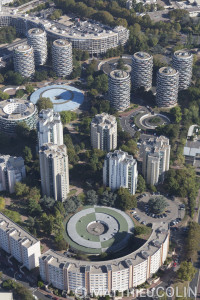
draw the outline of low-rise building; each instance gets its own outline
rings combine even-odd
[[[7,155],[0,155],[0,191],[7,191],[10,193],[14,193],[15,191],[15,186],[16,182],[19,182],[26,178],[26,172],[23,158],[21,157],[14,157]]]
[[[12,256],[25,267],[29,270],[33,269],[39,265],[39,258],[41,255],[40,246],[40,242],[29,233],[27,232],[7,217],[4,214],[0,213],[0,247]]]

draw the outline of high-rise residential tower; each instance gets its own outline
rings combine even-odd
[[[179,72],[176,70],[170,67],[164,67],[160,68],[157,74],[156,101],[158,106],[161,107],[171,107],[176,105],[177,103],[178,94],[179,76]]]
[[[94,117],[91,123],[91,144],[93,148],[102,149],[100,150],[110,151],[116,149],[117,145],[117,122],[115,117],[106,113],[101,113],[103,114],[99,114]]]
[[[142,145],[143,157],[142,171],[147,183],[151,185],[155,185],[159,183],[159,182],[163,182],[164,178],[165,172],[169,170],[170,154],[170,150],[169,139],[163,136],[159,136],[161,137],[155,137],[151,138],[147,141],[144,141]]]
[[[132,155],[128,155],[128,153],[120,150],[116,150],[113,152],[111,152],[107,154],[104,162],[103,173],[103,184],[106,186],[110,187],[112,191],[113,191],[120,188],[120,187],[127,188],[133,196],[135,194],[137,187],[138,172],[137,169],[137,161],[134,159]]]
[[[38,65],[43,65],[46,63],[47,57],[47,42],[46,33],[43,29],[39,28],[33,28],[28,31],[27,36],[28,44],[33,47],[35,64]]]
[[[64,77],[68,75],[72,72],[73,68],[72,50],[72,46],[71,43],[66,40],[60,39],[53,41],[52,50],[52,57],[53,69],[58,77]]]
[[[111,106],[115,108],[115,109],[119,111],[123,111],[129,107],[130,103],[130,85],[131,87],[130,80],[130,76],[128,72],[120,70],[115,70],[110,72],[109,77],[108,85],[109,93],[109,98]]]
[[[149,54],[145,52],[136,52],[132,57],[132,72],[131,76],[132,82],[132,88],[135,90],[141,87],[144,87],[145,90],[147,90],[151,89],[152,85],[153,64],[153,57]]]
[[[23,158],[21,157],[14,157],[7,155],[3,155],[1,156],[0,157],[0,191],[7,191],[10,193],[14,193],[15,191],[15,186],[16,182],[19,182],[26,178],[26,172]]]
[[[54,112],[53,109],[44,109],[40,111],[38,121],[37,127],[38,131],[38,137],[39,147],[46,143],[52,143],[58,145],[62,145],[63,143],[63,128],[60,115],[58,112]]]
[[[67,197],[69,190],[69,176],[68,159],[67,150],[65,145],[55,145],[51,143],[43,145],[40,149],[39,153],[40,165],[41,183],[42,187],[42,193],[48,197],[51,197],[55,199],[55,201],[64,201]]]
[[[172,63],[173,64],[173,68],[177,70],[179,73],[179,90],[183,90],[188,88],[189,87],[191,83],[192,73],[193,59],[193,55],[187,50],[179,50],[174,52]]]
[[[16,47],[14,50],[13,58],[14,60],[14,66],[15,72],[16,72],[20,73],[23,77],[32,78],[35,72],[34,56],[33,49],[32,47],[26,44],[25,45],[21,45]]]

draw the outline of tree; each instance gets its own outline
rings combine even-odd
[[[139,174],[138,177],[137,190],[139,193],[143,193],[146,189],[146,184],[144,179],[142,175]]]
[[[27,146],[26,145],[23,151],[23,156],[26,164],[30,162],[31,162],[32,158],[32,154],[31,149]]]
[[[20,122],[20,124],[19,122],[15,128],[15,132],[18,137],[22,139],[27,139],[29,136],[30,131],[30,127],[24,122]]]
[[[34,87],[30,84],[28,85],[26,85],[26,90],[27,94],[30,94],[34,92]]]
[[[7,100],[9,98],[9,94],[8,94],[5,92],[0,91],[0,100]]]
[[[127,68],[124,63],[124,60],[121,58],[120,57],[117,63],[117,69],[123,70],[127,70]]]
[[[117,192],[117,199],[116,204],[118,208],[125,211],[137,207],[137,201],[135,196],[130,194],[129,190],[121,187]]]
[[[151,198],[149,199],[148,204],[149,208],[152,213],[159,214],[163,213],[165,209],[168,205],[164,197],[162,196],[158,197]]]
[[[0,74],[0,83],[1,85],[4,81],[4,78],[2,74]]]
[[[98,203],[98,195],[97,195],[95,190],[89,190],[86,194],[86,201],[85,199],[86,204],[91,205],[97,205]]]
[[[5,199],[2,197],[0,197],[0,211],[2,212],[5,208]]]
[[[104,206],[108,206],[113,207],[115,206],[115,202],[117,198],[117,194],[115,194],[107,190],[103,192],[100,199],[100,204]]]
[[[46,97],[48,98],[44,97],[42,97],[37,101],[37,105],[36,103],[39,113],[42,109],[46,109],[50,108],[53,109],[53,104],[50,99],[51,98]]]
[[[195,275],[197,271],[191,262],[186,261],[182,261],[184,262],[181,262],[179,270],[177,272],[178,278],[182,281],[187,281],[191,282]]]
[[[55,203],[55,200],[52,198],[45,196],[41,199],[40,199],[39,203],[45,212],[53,212],[53,208]]]
[[[27,196],[29,192],[29,188],[25,183],[17,182],[16,181],[15,188],[15,194],[20,197],[21,196]]]
[[[10,211],[12,210],[5,209],[4,212],[4,214],[14,222],[17,223],[21,222],[21,217],[19,213],[15,211]]]
[[[33,187],[29,189],[29,191],[28,198],[37,201],[35,202],[39,202],[41,195],[40,196],[40,191],[37,187]]]
[[[37,201],[33,199],[29,199],[28,202],[27,210],[29,215],[36,216],[40,215],[42,211],[41,207],[39,203],[37,203]]]
[[[25,79],[18,73],[13,71],[9,71],[5,74],[4,78],[7,85],[10,84],[17,85],[17,86],[22,84],[23,83]]]
[[[171,113],[175,123],[177,124],[181,122],[182,118],[182,114],[180,106],[175,106],[177,107],[173,107],[170,111],[170,113]]]
[[[67,124],[71,122],[72,121],[77,119],[77,114],[75,112],[71,111],[64,111],[60,112],[60,113],[62,124]]]
[[[20,89],[16,91],[16,97],[18,98],[22,98],[24,95],[24,90]]]

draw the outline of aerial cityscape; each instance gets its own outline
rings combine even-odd
[[[109,0],[0,0],[0,300],[95,299],[157,300],[200,299],[200,215],[200,61],[200,0],[177,1],[173,0]]]

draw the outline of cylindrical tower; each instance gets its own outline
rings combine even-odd
[[[157,105],[160,107],[170,107],[176,105],[177,101],[178,93],[179,73],[174,69],[170,67],[164,67],[160,68],[157,74],[157,84],[156,91],[157,89],[156,99]]]
[[[35,64],[38,65],[44,65],[47,59],[47,42],[46,33],[43,29],[39,28],[33,28],[28,31],[27,36],[28,44],[33,47]]]
[[[136,52],[132,57],[132,86],[135,91],[137,88],[144,87],[146,91],[147,90],[151,89],[152,85],[153,62],[153,57],[149,54],[145,52]]]
[[[179,73],[179,90],[183,90],[188,88],[191,82],[192,74],[193,56],[188,50],[179,50],[174,52],[172,63],[173,63],[173,68],[176,69]]]
[[[130,103],[130,74],[125,71],[119,70],[115,70],[110,72],[109,77],[109,99],[111,104],[115,109],[119,111],[123,111],[129,107]]]
[[[69,75],[72,71],[73,67],[72,54],[72,45],[66,40],[58,39],[53,42],[52,51],[52,57],[53,69],[58,77],[63,77]]]
[[[21,74],[22,76],[27,77],[33,77],[35,70],[34,58],[33,49],[32,47],[26,44],[25,45],[21,45],[15,48],[14,51],[13,57],[14,59],[14,67],[15,71]]]

